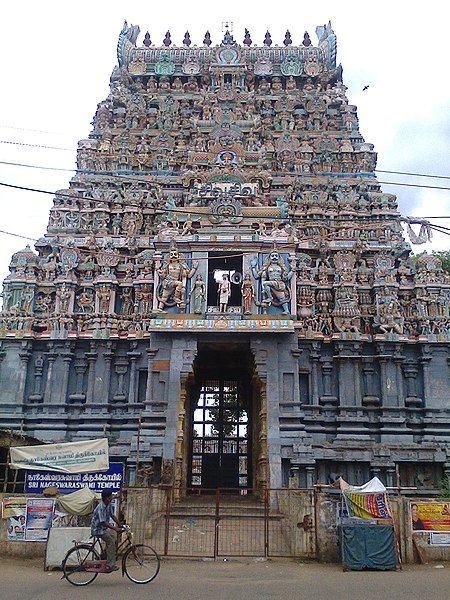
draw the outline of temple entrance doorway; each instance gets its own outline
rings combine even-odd
[[[261,487],[260,466],[262,461],[267,454],[262,445],[260,414],[261,410],[260,382],[255,373],[253,358],[248,342],[218,343],[199,343],[197,357],[194,363],[194,376],[188,395],[189,411],[185,412],[189,419],[189,444],[187,478],[187,490],[210,494],[219,488],[239,491]]]

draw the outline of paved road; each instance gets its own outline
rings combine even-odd
[[[163,562],[160,573],[153,583],[141,586],[133,584],[116,573],[100,576],[87,588],[75,588],[65,581],[60,581],[60,572],[44,572],[39,562],[2,560],[0,564],[0,600],[131,600],[148,599],[155,600],[310,600],[450,600],[450,565],[437,569],[430,565],[407,567],[401,572],[344,572],[336,565],[301,564],[287,561],[245,562],[230,560],[226,562],[212,562],[169,560]]]

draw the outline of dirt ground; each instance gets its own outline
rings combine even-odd
[[[208,561],[180,560],[163,560],[159,576],[148,585],[137,585],[122,577],[120,572],[99,575],[95,581],[86,588],[77,588],[62,579],[59,571],[44,572],[41,561],[4,559],[0,563],[1,582],[0,593],[1,600],[88,600],[126,600],[130,599],[175,600],[261,600],[268,599],[291,600],[303,599],[326,600],[348,600],[354,598],[360,600],[450,600],[450,564],[438,568],[434,565],[406,566],[401,572],[343,572],[340,566],[277,560],[262,561],[261,559]]]

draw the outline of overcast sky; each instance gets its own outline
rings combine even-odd
[[[306,29],[316,45],[315,27],[331,20],[338,42],[338,61],[342,64],[350,102],[357,105],[361,132],[367,141],[375,144],[379,169],[449,176],[450,127],[449,123],[450,89],[447,23],[450,12],[446,1],[428,1],[418,9],[409,1],[364,2],[325,0],[308,3],[299,1],[274,2],[230,0],[222,5],[211,1],[169,2],[97,0],[20,2],[2,2],[0,10],[2,29],[0,38],[1,74],[0,115],[0,140],[66,148],[70,150],[54,150],[0,143],[0,160],[73,170],[77,141],[88,136],[97,104],[107,96],[110,73],[116,63],[116,42],[124,20],[141,27],[138,46],[148,29],[154,45],[160,45],[167,29],[171,30],[173,42],[181,44],[185,31],[189,30],[193,44],[201,44],[206,29],[210,30],[214,43],[221,41],[221,23],[226,20],[234,22],[234,36],[241,43],[245,26],[249,29],[254,43],[261,44],[266,30],[270,30],[274,43],[281,46],[286,28],[290,30],[294,44],[301,43]],[[1,213],[0,229],[36,238],[45,233],[52,196],[0,187]],[[384,191],[397,194],[400,209],[403,215],[429,216],[450,215],[450,191],[383,185]],[[0,182],[54,191],[68,186],[70,173],[21,168],[0,164]],[[6,275],[11,254],[24,247],[27,241],[0,233],[0,280]],[[379,181],[396,181],[450,187],[450,180],[378,174]],[[429,249],[450,249],[450,236],[436,234]],[[450,227],[449,220],[436,222]],[[416,252],[426,246],[415,246]]]

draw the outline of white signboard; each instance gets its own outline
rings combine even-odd
[[[430,545],[445,546],[450,546],[450,534],[448,533],[441,533],[433,532],[429,534],[429,541]]]
[[[104,439],[55,444],[32,446],[10,447],[10,466],[17,469],[40,470],[42,469],[64,473],[80,473],[106,471],[109,467],[108,440]]]

